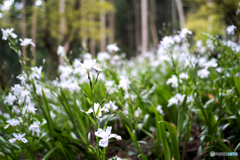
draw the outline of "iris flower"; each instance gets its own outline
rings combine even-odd
[[[95,132],[95,135],[101,138],[102,138],[99,142],[99,146],[103,147],[107,147],[108,145],[108,140],[111,138],[117,138],[115,139],[120,140],[122,139],[121,136],[115,134],[111,134],[112,127],[108,126],[106,130],[104,131],[103,129],[99,128],[97,132]]]
[[[22,134],[18,133],[19,134],[13,133],[13,136],[16,137],[11,139],[8,141],[12,143],[16,141],[16,140],[20,141],[20,139],[23,143],[27,143],[29,141],[25,138],[22,137],[24,137],[26,133]]]

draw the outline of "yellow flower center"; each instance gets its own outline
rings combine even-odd
[[[35,126],[36,129],[39,127]]]
[[[16,138],[12,138],[12,141],[16,140],[14,139]]]
[[[102,140],[102,144],[103,143],[106,141]]]
[[[95,67],[100,67],[98,65]]]

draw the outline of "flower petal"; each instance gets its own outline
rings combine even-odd
[[[12,143],[16,141],[16,138],[13,138],[8,141],[11,143]]]
[[[29,141],[27,139],[23,138],[21,140],[23,143],[27,143]]]
[[[100,66],[98,65],[94,65],[93,68],[98,71],[102,71],[102,69],[98,67]]]
[[[9,124],[8,124],[3,128],[6,129],[9,127]]]
[[[107,135],[109,136],[111,133],[112,127],[110,126],[108,126],[106,130]]]
[[[95,135],[101,138],[107,138],[108,137],[105,131],[103,131],[100,127],[96,133],[95,131]]]
[[[107,147],[108,145],[108,139],[101,139],[99,142],[99,146],[103,147]]]

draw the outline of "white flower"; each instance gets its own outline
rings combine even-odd
[[[175,35],[173,38],[176,43],[180,43],[181,41],[181,37],[179,35]]]
[[[12,33],[14,29],[12,27],[11,29],[7,28],[6,30],[2,29],[1,28],[3,36],[2,38],[3,40],[7,40],[7,39],[9,35],[13,37],[14,38],[16,38],[18,36],[14,33]]]
[[[140,117],[142,113],[142,111],[139,107],[137,108],[139,109],[135,110],[134,115],[136,117]]]
[[[172,75],[172,78],[168,79],[166,83],[167,84],[171,84],[172,87],[178,87],[178,78],[177,79],[176,75]],[[181,79],[179,82],[182,82]]]
[[[119,83],[118,87],[121,88],[126,91],[130,88],[129,86],[130,82],[128,78],[124,77],[121,77],[121,79]]]
[[[222,71],[222,69],[223,68],[219,67],[215,69],[218,73],[221,73]]]
[[[105,52],[99,52],[97,56],[97,59],[101,62],[103,62],[111,58],[111,55],[109,53]]]
[[[17,119],[11,119],[6,121],[8,124],[3,128],[6,129],[10,126],[8,125],[15,126],[20,124],[20,121]]]
[[[172,97],[172,98],[168,100],[168,107],[174,104],[178,104],[178,99],[176,97]]]
[[[16,141],[16,140],[20,141],[20,139],[23,143],[27,143],[29,141],[27,139],[23,138],[25,136],[25,132],[24,134],[17,133],[19,134],[13,133],[13,135],[15,138],[10,139],[9,142],[12,143]]]
[[[115,134],[111,134],[112,127],[109,127],[109,125],[105,131],[104,130],[100,128],[96,131],[98,132],[95,132],[95,135],[103,139],[99,140],[99,146],[103,147],[107,147],[108,145],[108,139],[112,138],[116,138],[118,140],[122,140],[121,136]]]
[[[27,77],[26,73],[24,73],[17,76],[17,77],[21,82],[22,85],[26,83],[26,77]]]
[[[188,78],[188,74],[184,73],[182,73],[178,76],[180,77],[178,78],[185,79],[187,80]]]
[[[119,157],[117,157],[117,155],[112,159],[117,160],[123,160]]]
[[[197,48],[200,48],[202,45],[202,41],[200,40],[199,39],[196,43]]]
[[[213,67],[217,67],[218,63],[217,65],[217,60],[215,59],[211,59],[211,61],[209,61],[204,64],[205,68]]]
[[[16,99],[17,98],[13,95],[12,94],[10,91],[9,93],[4,102],[4,103],[8,103],[9,105],[13,105],[13,103]]]
[[[84,59],[92,59],[92,55],[89,53],[85,53],[84,55]]]
[[[226,30],[227,34],[229,35],[231,35],[229,34],[234,35],[234,31],[236,28],[236,26],[232,25],[228,26],[228,28]]]
[[[40,79],[42,74],[41,75],[42,71],[42,66],[38,67],[33,67],[31,68],[32,72],[30,76],[30,78],[35,79],[33,80],[37,79]]]
[[[182,95],[179,93],[177,94],[173,97],[170,99],[169,99],[168,103],[169,101],[168,107],[174,104],[179,104],[180,102],[180,105],[183,101],[185,97],[185,95]]]
[[[18,84],[15,84],[14,87],[11,87],[11,90],[15,96],[19,97],[24,89],[23,87]]]
[[[14,105],[13,107],[13,111],[16,113],[20,113],[20,108],[19,110],[18,106]]]
[[[63,46],[59,45],[61,46],[58,46],[57,55],[58,53],[58,55],[63,57],[65,55],[65,51]]]
[[[209,47],[211,51],[213,51],[215,47],[213,41],[211,39],[207,39],[206,43],[208,47]]]
[[[81,63],[79,62],[80,67],[76,70],[78,70],[87,69],[85,70],[89,71],[93,68],[98,71],[102,71],[103,70],[98,67],[100,66],[96,64],[96,60],[89,59],[85,59],[83,63]]]
[[[11,118],[10,117],[10,114],[8,113],[3,113],[3,116],[7,119]]]
[[[188,103],[194,101],[194,99],[192,95],[191,95],[187,97],[187,101],[186,102]]]
[[[88,136],[88,140],[90,143],[91,137],[91,133],[89,131]]]
[[[31,99],[29,99],[30,91],[26,90],[23,90],[20,95],[19,97],[18,95],[18,103],[21,104],[24,102],[25,99],[26,101],[29,100]]]
[[[200,70],[199,69],[198,73],[197,73],[200,78],[208,78],[208,75],[211,73],[205,68]]]
[[[106,49],[107,49],[109,53],[110,51],[110,54],[113,50],[114,51],[116,52],[120,49],[118,48],[116,43],[112,44],[107,45]]]
[[[39,127],[40,123],[39,121],[35,121],[34,123],[33,121],[33,124],[29,126],[29,130],[32,130],[32,134],[33,136],[35,131],[37,134],[38,137],[40,132],[40,131]]]
[[[35,45],[32,41],[32,39],[26,38],[24,40],[20,39],[21,43],[20,45],[23,46],[28,46],[30,44],[35,47]]]
[[[105,104],[104,106],[108,109],[109,109],[113,111],[117,110],[119,108],[115,105],[115,101],[112,102],[110,99],[110,102]]]
[[[168,47],[174,44],[174,42],[172,38],[173,37],[167,36],[165,36],[161,42],[160,41],[161,46],[166,47]]]
[[[23,108],[23,114],[25,114],[25,112],[35,114],[36,110],[38,110],[34,107],[34,103],[29,103],[28,105]]]
[[[185,38],[187,34],[191,34],[193,33],[186,28],[183,28],[180,33],[179,35],[183,38]]]
[[[108,111],[105,107],[101,108],[99,104],[100,103],[94,103],[94,111],[93,110],[92,108],[87,111],[86,113],[89,113],[87,114],[94,112],[95,112],[96,113],[94,113],[96,117],[101,117],[102,115],[101,111],[102,112],[103,111],[108,112]],[[98,110],[98,115],[97,113]]]
[[[162,106],[161,105],[157,105],[156,110],[161,114],[163,114]]]
[[[114,81],[105,81],[105,86],[108,87],[113,87],[114,83]]]
[[[56,113],[55,115],[53,111],[50,111],[50,115],[52,119],[55,119],[56,115]]]

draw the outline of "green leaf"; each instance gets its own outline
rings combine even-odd
[[[58,147],[56,147],[54,148],[47,153],[43,158],[42,160],[47,160],[49,157]]]
[[[103,129],[104,131],[107,127],[107,125],[109,121],[114,115],[113,113],[107,120],[104,125]]]
[[[142,151],[139,145],[139,144],[136,139],[134,135],[128,126],[126,124],[126,127],[128,131],[128,133],[129,133],[132,140],[135,146],[139,153],[142,153]]]
[[[176,131],[174,127],[168,122],[164,121],[160,121],[159,123],[164,123],[167,127],[170,134],[171,145],[172,153],[173,156],[175,160],[180,160],[179,147],[177,138],[176,133]]]
[[[158,123],[162,118],[160,117],[158,112],[156,110],[154,106],[153,105],[153,109],[155,113],[157,123],[156,121],[156,123],[157,127],[156,125],[157,129],[157,136],[158,142],[156,143],[160,143],[160,139],[161,140],[163,148],[164,155],[166,160],[171,160],[171,157],[169,148],[167,140],[166,133],[165,129],[164,124],[160,123]]]
[[[232,152],[232,150],[225,144],[220,140],[218,138],[208,135],[205,136],[208,137],[209,137],[215,140],[219,143],[222,148],[221,147],[222,151],[227,152]],[[234,156],[228,156],[229,159],[234,160],[238,160],[238,158]]]

